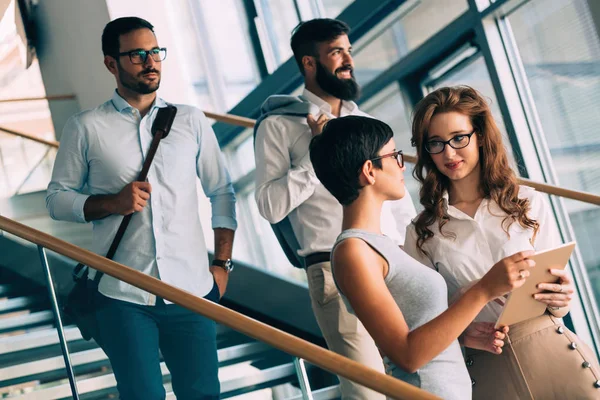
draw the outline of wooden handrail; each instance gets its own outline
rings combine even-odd
[[[541,192],[600,206],[600,196],[595,194],[563,188],[556,186],[530,180],[523,178],[518,178],[519,184],[532,187]],[[219,114],[211,112],[204,112],[207,117],[217,121],[247,128],[251,128],[255,125],[255,120],[230,114]],[[25,138],[54,147],[58,147],[58,142],[54,141],[50,141],[36,137],[32,135],[0,127],[1,131]],[[417,159],[415,155],[409,154],[404,154],[404,161],[415,164]]]
[[[0,229],[33,243],[56,252],[88,266],[188,309],[295,356],[303,359],[326,370],[349,379],[376,391],[396,399],[442,400],[436,396],[395,378],[378,372],[361,364],[292,335],[255,320],[244,315],[165,283],[153,277],[42,232],[24,225],[5,217],[0,216]]]
[[[600,196],[591,193],[572,190],[559,187],[543,183],[538,182],[523,178],[518,178],[519,184],[532,187],[538,191],[550,194],[561,197],[577,200],[583,202],[600,206]]]
[[[70,95],[57,95],[38,97],[19,98],[7,99],[0,99],[0,103],[20,102],[39,101],[44,100],[48,101],[59,100],[71,100],[76,98],[76,96],[72,94],[68,94]]]
[[[50,140],[43,139],[30,134],[25,133],[16,131],[3,127],[0,126],[0,131],[20,137],[24,138],[40,143],[53,147],[58,148],[59,146],[59,142]]]
[[[221,114],[205,111],[204,112],[207,118],[213,119],[217,121],[233,125],[240,126],[248,128],[253,128],[256,121],[252,119],[231,114]]]

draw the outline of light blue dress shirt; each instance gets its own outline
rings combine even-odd
[[[135,213],[115,255],[114,260],[201,297],[207,295],[213,286],[205,241],[198,211],[199,207],[196,185],[198,177],[205,193],[212,203],[212,228],[236,229],[235,198],[229,174],[213,130],[203,113],[195,107],[177,104],[177,114],[169,135],[161,141],[148,175],[152,190],[149,202],[141,212]],[[136,180],[152,140],[151,127],[158,109],[167,105],[158,97],[148,113],[144,117],[115,92],[112,99],[94,109],[82,112],[69,119],[64,128],[45,202],[52,219],[86,223],[83,208],[89,195],[115,194],[132,181]],[[99,291],[108,297],[145,305],[155,305],[155,296],[105,274],[100,282]],[[106,255],[123,216],[112,215],[93,222],[93,252]]]

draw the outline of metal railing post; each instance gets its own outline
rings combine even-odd
[[[304,360],[300,358],[295,358],[294,361],[295,368],[300,388],[304,400],[313,400],[312,392],[310,386]]]
[[[65,336],[57,298],[55,291],[52,277],[44,247],[38,245],[39,256],[45,273],[46,281],[54,315],[58,334],[69,381],[73,397],[74,400],[79,400],[79,397],[77,389],[76,382],[72,366]]]

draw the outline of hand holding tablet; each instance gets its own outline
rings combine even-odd
[[[564,270],[575,246],[575,242],[571,242],[552,249],[540,252],[530,258],[536,262],[536,266],[529,270],[530,274],[523,286],[511,292],[505,304],[501,314],[496,323],[496,328],[503,326],[507,326],[533,318],[542,315],[546,309],[546,305],[534,299],[534,294],[542,292],[542,290],[537,288],[538,284],[543,283],[553,283],[558,281],[557,277],[549,273],[549,269],[557,269]]]

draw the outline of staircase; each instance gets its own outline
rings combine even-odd
[[[6,269],[0,268],[0,398],[41,400],[71,398],[71,393],[46,288],[25,279]],[[257,399],[302,399],[294,364],[293,357],[223,326],[218,326],[218,344],[219,372],[222,398]],[[71,354],[71,359],[77,379],[80,398],[85,399],[117,398],[116,382],[106,355],[93,341],[84,341],[78,329],[71,325],[65,325],[65,334]],[[313,399],[329,399],[340,398],[338,385],[320,388],[311,381]],[[163,361],[161,368],[168,399],[176,399],[171,389],[169,372]],[[324,372],[307,364],[309,376]]]

